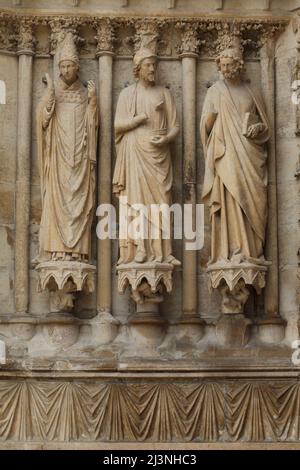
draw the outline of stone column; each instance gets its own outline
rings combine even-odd
[[[197,36],[197,24],[190,24],[184,26],[182,37],[181,55],[182,63],[183,114],[183,204],[188,204],[192,206],[193,214],[193,227],[195,231],[196,219],[196,127],[197,123],[196,112],[196,94],[197,54],[199,42]],[[185,332],[194,337],[199,339],[202,335],[204,322],[199,317],[197,313],[197,251],[190,251],[185,249],[186,240],[183,240],[183,266],[182,281],[183,289],[182,293],[183,297],[183,315],[180,322]]]
[[[259,332],[262,339],[268,342],[278,342],[283,339],[285,323],[279,313],[279,294],[278,271],[278,238],[277,215],[277,192],[276,169],[276,150],[275,127],[275,40],[274,35],[269,34],[263,38],[263,45],[260,52],[261,56],[261,85],[267,112],[272,132],[271,137],[268,143],[268,218],[266,235],[265,254],[266,259],[272,261],[272,265],[268,269],[266,286],[264,292],[264,317],[260,322]]]
[[[100,124],[99,150],[98,165],[98,204],[111,204],[111,187],[112,171],[111,166],[112,144],[112,102],[113,58],[114,54],[113,49],[114,35],[112,27],[109,21],[102,20],[97,25],[97,55],[99,63],[99,90]],[[111,265],[111,239],[97,240],[97,311],[111,313],[112,305],[112,289],[111,276],[112,272]]]
[[[29,223],[30,201],[30,169],[31,147],[31,126],[32,104],[32,70],[34,50],[34,42],[32,26],[30,20],[21,20],[18,48],[19,61],[18,70],[18,123],[17,146],[17,169],[16,192],[16,211],[15,266],[15,306],[17,314],[23,314],[28,311],[29,297]]]

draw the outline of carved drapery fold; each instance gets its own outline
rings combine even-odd
[[[23,441],[104,441],[197,442],[218,441],[222,442],[249,441],[261,442],[296,441],[300,439],[299,409],[299,384],[292,380],[278,381],[251,380],[234,382],[225,380],[192,382],[188,380],[171,383],[163,382],[146,382],[142,384],[134,382],[79,381],[47,380],[36,381],[28,380],[10,381],[4,380],[0,382],[0,441],[18,440]]]

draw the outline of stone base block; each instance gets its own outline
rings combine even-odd
[[[216,334],[219,344],[223,346],[230,347],[237,347],[237,348],[245,346],[248,343],[250,335],[249,326],[252,322],[242,314],[229,314],[227,315],[222,315],[218,321],[216,325]]]
[[[136,351],[139,351],[139,354],[146,355],[150,355],[157,352],[156,349],[162,342],[166,334],[167,322],[160,317],[159,314],[149,313],[151,314],[143,313],[145,314],[140,313],[130,316],[128,323],[130,332],[132,339],[132,343]]]
[[[286,321],[279,317],[271,317],[263,319],[258,322],[258,333],[260,340],[266,343],[273,344],[278,344],[284,339],[285,335]]]
[[[196,343],[201,340],[204,335],[205,326],[205,322],[197,315],[184,315],[176,324],[177,328],[176,329],[176,337],[179,341],[189,343]]]

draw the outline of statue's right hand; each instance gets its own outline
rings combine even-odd
[[[136,126],[138,126],[144,123],[148,120],[148,116],[144,113],[139,115],[138,115],[134,117],[135,122]]]
[[[45,76],[45,80],[47,83],[47,103],[46,107],[48,112],[50,112],[52,108],[55,101],[55,92],[53,80],[50,77],[48,73],[47,72]]]
[[[52,91],[53,89],[54,91],[54,86],[53,81],[50,77],[48,73],[46,73],[46,76],[45,74],[48,89]]]

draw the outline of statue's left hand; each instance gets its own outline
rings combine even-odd
[[[157,136],[152,138],[151,141],[152,144],[158,147],[162,147],[167,144],[169,143],[167,136]]]
[[[261,133],[265,131],[266,129],[265,125],[262,123],[256,123],[258,124],[251,125],[248,130],[247,137],[250,138],[255,138]]]
[[[93,80],[89,80],[88,83],[88,97],[89,99],[94,98],[96,98],[96,89],[95,82]]]

